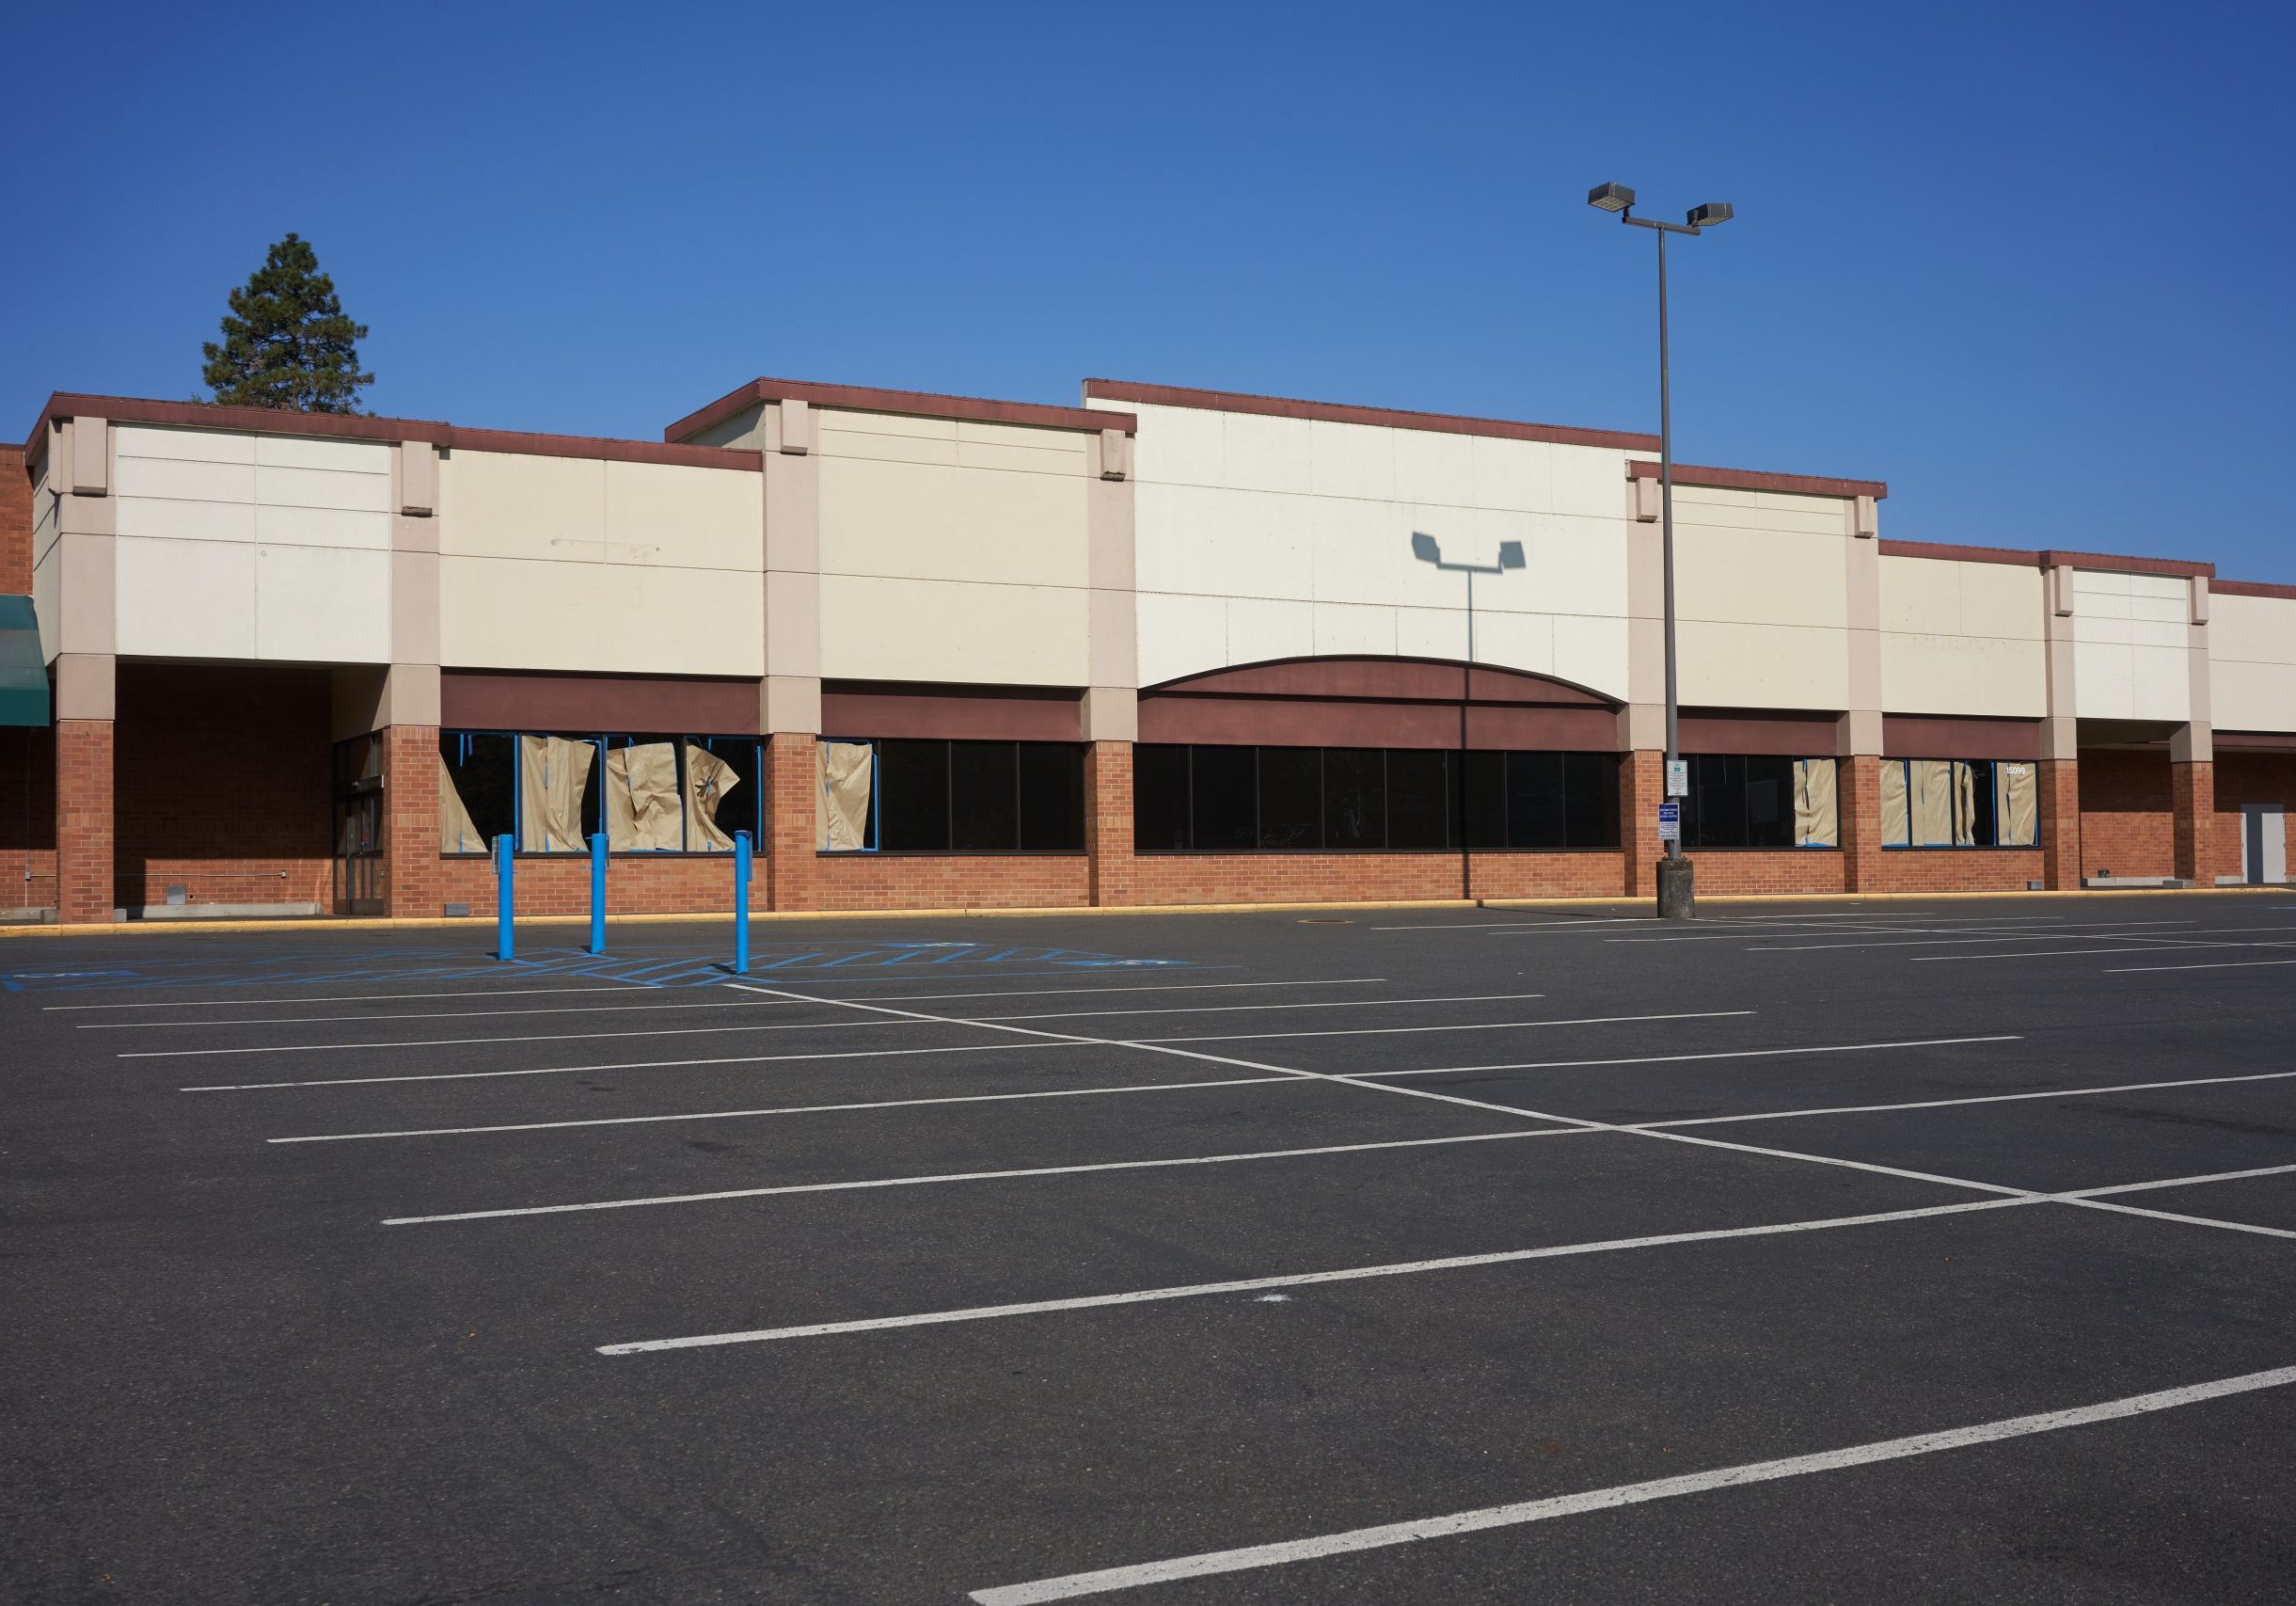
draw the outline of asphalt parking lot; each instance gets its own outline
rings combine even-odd
[[[750,976],[726,976],[727,923],[616,925],[604,958],[575,952],[576,928],[536,928],[514,964],[486,958],[490,928],[29,938],[0,943],[0,1185],[8,1257],[0,1593],[22,1601],[1273,1602],[2286,1600],[2296,1538],[2296,896],[2267,894],[1713,906],[1688,929],[1613,907],[760,923]]]

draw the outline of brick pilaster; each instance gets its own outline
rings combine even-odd
[[[2173,824],[2175,847],[2175,875],[2201,886],[2211,886],[2216,873],[2215,837],[2214,765],[2209,761],[2172,763]]]
[[[1879,758],[1872,755],[1854,755],[1837,759],[1837,802],[1839,840],[1843,858],[1844,890],[1871,892],[1884,889],[1883,849],[1879,813]]]
[[[765,897],[752,905],[776,910],[801,910],[818,907],[815,868],[817,851],[815,807],[819,780],[816,739],[809,734],[782,732],[768,737],[764,756],[767,817],[761,877]]]
[[[384,888],[387,911],[391,916],[439,916],[444,910],[444,881],[440,858],[439,789],[442,783],[438,726],[393,724],[383,731],[385,792],[383,839],[385,859]]]
[[[29,595],[33,587],[34,500],[22,447],[0,446],[0,595]]]
[[[112,922],[115,909],[114,723],[111,720],[70,719],[57,721],[55,748],[58,922],[67,924]]]
[[[1620,785],[1621,839],[1625,856],[1624,889],[1627,896],[1655,896],[1656,884],[1655,862],[1665,851],[1657,834],[1657,807],[1662,799],[1664,777],[1664,754],[1656,751],[1638,750],[1623,755]]]
[[[2081,806],[2078,761],[2070,759],[2045,759],[2038,761],[2037,792],[2038,826],[2042,851],[2043,880],[2048,890],[2078,889],[2082,879]]]
[[[1136,900],[1134,883],[1134,804],[1132,743],[1101,739],[1089,745],[1085,756],[1085,847],[1089,865],[1089,898],[1094,906],[1129,905]]]

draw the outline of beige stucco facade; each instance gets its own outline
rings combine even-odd
[[[1643,437],[1180,392],[1141,400],[1122,388],[1070,409],[760,382],[666,445],[486,435],[384,420],[210,425],[182,404],[118,403],[108,421],[86,406],[46,418],[26,456],[33,482],[32,581],[44,654],[398,666],[408,686],[454,669],[759,678],[761,729],[817,729],[822,682],[1048,688],[1084,692],[1099,736],[1129,736],[1135,691],[1231,666],[1317,656],[1468,660],[1561,679],[1638,712],[1663,700],[1657,485]],[[2203,565],[1922,546],[1879,538],[1876,484],[1678,467],[1674,503],[1682,703],[1712,709],[1844,714],[1845,751],[1875,751],[1883,714],[2128,722],[2265,733],[2296,731],[2296,598],[2261,586],[2209,593]],[[1446,564],[1495,564],[1503,543],[1520,544],[1525,566],[1473,578],[1464,573],[1416,557],[1414,536],[1433,536]]]

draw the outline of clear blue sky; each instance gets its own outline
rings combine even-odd
[[[1685,461],[1889,479],[1884,533],[1904,538],[2214,558],[2225,576],[2296,581],[2288,496],[2296,221],[2285,76],[2296,15],[2272,5],[1593,6],[1255,5],[883,6],[24,7],[9,22],[0,122],[18,167],[0,282],[8,308],[0,428],[15,438],[52,389],[187,398],[227,294],[289,229],[310,238],[369,338],[372,410],[500,427],[641,437],[758,374],[1066,403],[1087,374],[1607,427],[1655,428],[1651,239],[1583,206],[1591,183],[1627,182],[1659,215],[1727,199],[1738,220],[1675,253],[1676,443]]]

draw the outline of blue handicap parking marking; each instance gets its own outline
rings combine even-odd
[[[0,973],[0,989],[26,994],[170,988],[193,989],[499,980],[509,977],[613,980],[644,987],[694,987],[721,983],[728,972],[722,952],[714,946],[683,955],[594,955],[582,949],[544,949],[507,962],[463,948],[390,948],[361,956],[356,962],[321,962],[306,951],[205,958],[97,968],[32,968]],[[1039,946],[1010,946],[955,940],[888,939],[760,948],[752,956],[751,969],[785,978],[857,978],[892,970],[951,969],[1002,973],[1023,967],[1038,971],[1185,967],[1190,962]]]

